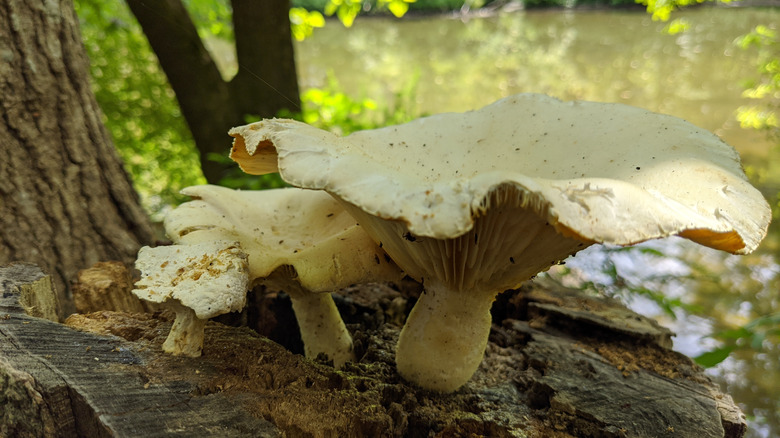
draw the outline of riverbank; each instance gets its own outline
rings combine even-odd
[[[613,10],[645,12],[647,7],[632,0],[471,0],[418,0],[408,4],[409,9],[404,16],[408,18],[425,17],[433,15],[449,15],[461,18],[484,17],[523,10],[563,9],[580,11],[599,10]],[[706,0],[704,2],[686,6],[685,10],[709,7],[741,8],[746,7],[780,8],[780,0],[742,0],[738,1]],[[386,17],[393,15],[387,8],[380,8],[376,6],[377,0],[365,2],[363,9],[360,13],[361,17]],[[325,8],[330,0],[293,0],[290,5],[313,11],[325,12]]]

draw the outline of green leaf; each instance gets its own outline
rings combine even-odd
[[[338,8],[337,12],[337,16],[344,26],[348,28],[351,27],[360,10],[360,5],[344,4]]]
[[[735,329],[725,330],[719,332],[713,335],[720,339],[734,340],[751,337],[753,332],[744,327],[740,327]]]
[[[316,11],[309,11],[303,8],[291,8],[289,12],[292,33],[294,38],[298,41],[302,41],[313,34],[314,28],[319,28],[324,26],[325,22],[322,14]]]
[[[408,10],[409,6],[406,2],[402,1],[392,1],[388,4],[388,8],[395,17],[400,18],[404,16]]]
[[[731,353],[736,347],[730,346],[725,346],[716,349],[709,352],[704,353],[694,358],[694,361],[701,366],[705,368],[709,368],[714,366],[724,361]]]
[[[325,26],[325,20],[322,14],[317,11],[309,11],[308,15],[306,20],[309,25],[317,28]]]
[[[670,35],[675,35],[687,31],[690,27],[690,22],[685,18],[678,18],[673,20],[668,24],[664,27],[664,32]]]
[[[765,333],[757,332],[755,333],[753,333],[753,334],[750,345],[751,349],[752,349],[756,351],[761,351],[763,348],[763,343],[766,338]]]

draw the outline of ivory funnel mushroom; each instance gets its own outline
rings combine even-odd
[[[438,114],[401,125],[359,132],[341,137],[292,120],[271,119],[231,129],[234,142],[231,155],[247,173],[279,172],[284,180],[294,186],[327,191],[343,205],[406,273],[424,284],[425,289],[402,330],[395,354],[399,373],[409,380],[434,391],[451,392],[467,382],[482,360],[490,328],[490,306],[499,292],[515,287],[543,269],[594,243],[629,245],[651,239],[677,235],[707,246],[737,254],[751,253],[766,234],[771,210],[761,194],[748,183],[735,150],[713,135],[682,120],[623,105],[589,102],[564,102],[539,94],[512,95],[474,112]]]
[[[212,185],[185,188],[182,193],[195,199],[178,206],[165,219],[165,231],[175,243],[186,245],[217,240],[236,240],[248,255],[248,270],[251,283],[265,283],[270,288],[287,292],[290,296],[299,326],[307,357],[314,358],[320,353],[327,354],[337,368],[354,358],[351,337],[344,324],[329,293],[357,283],[398,280],[403,275],[399,269],[334,198],[321,191],[310,191],[293,188],[256,191],[240,191]]]
[[[185,246],[144,247],[139,250],[136,266],[142,273],[142,277],[135,285],[133,293],[141,299],[160,304],[173,310],[176,316],[170,332],[162,347],[164,351],[172,354],[196,357],[201,355],[204,337],[204,328],[206,320],[227,312],[240,310],[244,307],[249,283],[247,257],[237,242],[216,240]]]

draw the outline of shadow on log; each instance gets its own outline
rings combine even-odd
[[[0,268],[0,399],[5,407],[0,415],[0,436],[132,436],[376,437],[479,436],[502,437],[742,437],[746,429],[744,418],[729,396],[721,393],[690,359],[671,350],[671,332],[609,300],[591,297],[552,285],[530,284],[501,296],[494,307],[494,324],[484,362],[469,383],[454,394],[434,394],[405,384],[395,372],[393,352],[400,328],[398,313],[409,309],[415,294],[381,285],[348,288],[337,301],[354,337],[358,361],[338,371],[324,363],[308,360],[247,328],[208,322],[202,358],[173,357],[159,351],[172,322],[164,313],[129,313],[105,311],[72,315],[63,325],[29,314],[30,302],[45,302],[47,294],[55,297],[39,269],[27,264]]]

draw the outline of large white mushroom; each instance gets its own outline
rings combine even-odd
[[[448,392],[457,389],[472,376],[483,356],[491,324],[489,309],[497,294],[522,282],[560,260],[593,243],[625,245],[675,235],[739,255],[753,251],[765,235],[771,212],[762,195],[748,183],[735,150],[713,135],[682,120],[625,105],[587,102],[563,102],[543,95],[523,94],[506,98],[477,111],[436,115],[401,125],[360,132],[341,137],[292,120],[270,119],[232,129],[235,138],[231,156],[249,173],[279,172],[284,180],[297,187],[325,190],[343,203],[345,207],[406,273],[424,284],[425,290],[405,324],[396,351],[397,368],[403,377],[431,390]]]
[[[341,367],[346,361],[354,359],[352,340],[329,292],[354,284],[372,281],[395,281],[403,276],[399,269],[334,198],[323,192],[292,188],[256,191],[240,191],[212,185],[188,187],[181,192],[195,199],[178,206],[165,219],[166,233],[174,242],[183,246],[217,240],[236,240],[248,255],[248,269],[251,282],[286,292],[290,296],[304,345],[305,355],[312,359],[322,352],[334,361],[334,366]]]

